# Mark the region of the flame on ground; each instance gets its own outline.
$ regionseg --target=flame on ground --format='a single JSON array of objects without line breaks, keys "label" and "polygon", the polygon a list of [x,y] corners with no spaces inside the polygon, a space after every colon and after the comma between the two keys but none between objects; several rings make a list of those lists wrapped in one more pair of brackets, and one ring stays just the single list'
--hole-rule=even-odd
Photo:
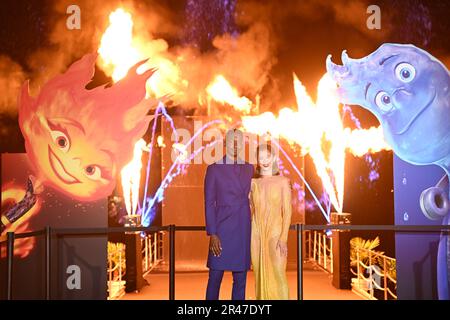
[{"label": "flame on ground", "polygon": [[132,161],[122,168],[121,173],[121,178],[123,194],[127,213],[130,215],[135,215],[139,199],[139,195],[140,181],[142,165],[142,155],[143,151],[146,147],[146,141],[141,139],[136,142],[134,149],[134,155]]}]

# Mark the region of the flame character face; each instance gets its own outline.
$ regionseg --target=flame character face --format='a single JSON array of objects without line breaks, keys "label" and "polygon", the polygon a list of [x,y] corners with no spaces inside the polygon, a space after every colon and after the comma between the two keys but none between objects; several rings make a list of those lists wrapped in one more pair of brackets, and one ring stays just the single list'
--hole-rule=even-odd
[{"label": "flame character face", "polygon": [[412,45],[392,44],[384,44],[369,56],[359,59],[350,59],[344,50],[342,54],[343,67],[332,63],[329,56],[327,60],[327,71],[339,85],[340,98],[343,103],[360,105],[371,111],[378,119],[383,127],[386,140],[400,157],[404,160],[414,164],[439,164],[449,173],[450,157],[450,125],[449,116],[450,112],[449,91],[450,77],[447,69],[442,63],[425,51]]},{"label": "flame character face", "polygon": [[136,74],[136,69],[141,63],[132,68],[126,77],[111,87],[100,87],[90,90],[84,88],[93,76],[96,54],[90,54],[77,61],[63,74],[57,76],[46,83],[36,98],[29,97],[28,82],[23,86],[19,103],[19,124],[25,140],[26,152],[33,166],[38,180],[44,185],[50,186],[75,199],[83,201],[93,201],[107,196],[114,190],[116,173],[132,158],[134,145],[144,134],[151,119],[147,114],[152,102],[145,99],[145,82],[155,70],[150,70],[140,75]]}]

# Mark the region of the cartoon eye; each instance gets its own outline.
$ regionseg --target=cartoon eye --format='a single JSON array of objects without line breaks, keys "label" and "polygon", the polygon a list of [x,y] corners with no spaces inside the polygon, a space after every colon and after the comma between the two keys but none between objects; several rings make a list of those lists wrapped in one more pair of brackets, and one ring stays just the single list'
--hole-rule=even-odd
[{"label": "cartoon eye", "polygon": [[96,181],[101,179],[101,170],[99,166],[95,165],[88,165],[90,166],[86,166],[84,172],[85,170],[85,175],[90,179]]},{"label": "cartoon eye", "polygon": [[69,150],[70,146],[70,141],[66,134],[64,132],[57,130],[51,130],[50,133],[52,138],[54,142],[63,152],[67,152]]},{"label": "cartoon eye", "polygon": [[389,112],[393,107],[392,102],[390,97],[386,92],[382,91],[378,92],[375,98],[375,102],[378,107],[384,112]]},{"label": "cartoon eye", "polygon": [[416,73],[415,69],[411,64],[407,63],[401,63],[396,66],[395,71],[396,77],[403,82],[407,83],[412,81],[414,78]]}]

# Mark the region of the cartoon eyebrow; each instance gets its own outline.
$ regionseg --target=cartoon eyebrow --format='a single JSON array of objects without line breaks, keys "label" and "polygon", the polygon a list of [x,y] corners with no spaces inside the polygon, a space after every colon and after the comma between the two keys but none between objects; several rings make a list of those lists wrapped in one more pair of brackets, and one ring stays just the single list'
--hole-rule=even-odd
[{"label": "cartoon eyebrow", "polygon": [[388,60],[394,57],[398,56],[398,54],[394,55],[392,55],[385,58],[381,60],[379,64],[382,65]]},{"label": "cartoon eyebrow", "polygon": [[99,150],[105,153],[109,156],[112,163],[116,162],[115,161],[115,157],[113,153],[106,149],[101,149]]},{"label": "cartoon eyebrow", "polygon": [[73,126],[79,129],[85,136],[85,131],[83,126],[77,121],[73,119],[67,118],[54,118],[50,119],[47,119],[47,121],[51,123],[54,122],[58,122]]},{"label": "cartoon eyebrow", "polygon": [[365,90],[365,98],[367,101],[367,96],[368,90],[371,84],[370,82],[366,85]]}]

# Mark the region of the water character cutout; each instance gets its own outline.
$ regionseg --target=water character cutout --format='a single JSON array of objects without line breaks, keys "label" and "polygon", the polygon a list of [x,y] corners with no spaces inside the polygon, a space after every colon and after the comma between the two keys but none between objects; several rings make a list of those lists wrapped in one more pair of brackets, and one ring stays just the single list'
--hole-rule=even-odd
[{"label": "water character cutout", "polygon": [[[342,54],[343,66],[334,64],[329,55],[326,62],[328,74],[338,83],[338,93],[342,103],[362,106],[373,113],[381,123],[386,140],[401,159],[416,165],[425,165],[434,164],[443,168],[446,173],[436,186],[423,191],[420,198],[420,204],[423,214],[431,220],[443,219],[443,225],[449,225],[449,191],[447,191],[450,173],[450,108],[449,93],[450,77],[447,68],[437,59],[425,51],[412,45],[386,43],[379,47],[376,51],[361,59],[350,59],[345,51]],[[438,295],[440,299],[449,299],[450,275],[450,237],[442,234],[438,251]]]}]

